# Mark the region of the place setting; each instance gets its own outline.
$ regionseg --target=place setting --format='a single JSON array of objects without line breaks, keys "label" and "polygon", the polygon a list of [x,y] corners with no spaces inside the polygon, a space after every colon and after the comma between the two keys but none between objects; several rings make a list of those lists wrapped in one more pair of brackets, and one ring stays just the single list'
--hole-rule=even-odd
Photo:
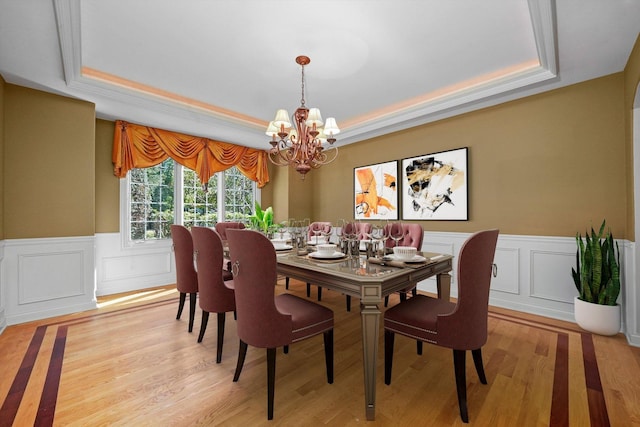
[{"label": "place setting", "polygon": [[340,251],[338,249],[336,244],[323,243],[315,245],[316,250],[308,254],[307,257],[316,261],[325,262],[341,262],[348,256]]},{"label": "place setting", "polygon": [[385,255],[380,258],[374,257],[368,257],[368,261],[375,264],[385,265],[399,267],[405,267],[418,268],[423,266],[426,264],[433,262],[431,259],[419,254],[416,248],[407,246],[394,246],[392,254]]}]

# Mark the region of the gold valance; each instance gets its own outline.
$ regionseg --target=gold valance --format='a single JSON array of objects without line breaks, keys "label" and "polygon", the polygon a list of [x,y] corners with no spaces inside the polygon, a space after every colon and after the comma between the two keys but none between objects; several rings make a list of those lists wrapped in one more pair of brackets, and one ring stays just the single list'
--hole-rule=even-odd
[{"label": "gold valance", "polygon": [[267,164],[269,159],[266,151],[250,148],[204,138],[133,124],[118,120],[115,125],[112,159],[114,164],[114,174],[122,179],[130,169],[137,168],[143,168],[155,166],[170,157],[180,164],[196,172],[203,186],[217,172],[223,171],[235,165],[246,177],[256,182],[261,189],[269,180]]}]

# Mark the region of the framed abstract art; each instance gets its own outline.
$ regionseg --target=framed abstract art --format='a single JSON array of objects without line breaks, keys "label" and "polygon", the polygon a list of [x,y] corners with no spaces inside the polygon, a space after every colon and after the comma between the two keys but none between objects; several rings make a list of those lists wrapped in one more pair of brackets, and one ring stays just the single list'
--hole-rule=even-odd
[{"label": "framed abstract art", "polygon": [[468,220],[468,147],[403,159],[401,163],[402,220]]},{"label": "framed abstract art", "polygon": [[358,167],[354,168],[354,219],[383,219],[398,220],[398,192],[397,188],[398,166],[397,160],[388,162]]}]

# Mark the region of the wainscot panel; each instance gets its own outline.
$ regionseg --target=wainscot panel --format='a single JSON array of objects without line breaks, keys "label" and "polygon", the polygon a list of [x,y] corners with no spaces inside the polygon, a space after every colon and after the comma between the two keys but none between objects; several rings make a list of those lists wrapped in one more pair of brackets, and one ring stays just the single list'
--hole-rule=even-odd
[{"label": "wainscot panel", "polygon": [[[499,235],[495,258],[497,276],[492,278],[490,297],[490,305],[511,309],[558,319],[574,322],[573,298],[577,293],[571,275],[571,268],[575,266],[576,244],[574,237],[523,236],[519,235]],[[622,332],[625,333],[630,344],[640,347],[640,320],[637,310],[640,305],[640,293],[636,288],[636,273],[633,264],[634,242],[619,241],[622,272],[621,276],[622,288],[620,300],[623,312]],[[426,231],[423,241],[422,251],[447,253],[455,256],[453,264],[451,296],[457,298],[457,256],[463,243],[471,234],[463,233],[430,232]],[[418,288],[423,291],[436,293],[435,278],[419,282]]]},{"label": "wainscot panel", "polygon": [[123,247],[122,240],[119,233],[102,233],[96,235],[96,259],[97,295],[108,295],[175,283],[176,279],[174,256],[172,250],[172,240],[168,240],[152,242],[147,242],[129,247]]},{"label": "wainscot panel", "polygon": [[94,269],[94,237],[85,237],[4,240],[5,247],[2,274],[2,283],[6,321],[10,325],[65,314],[88,310],[96,308]]}]

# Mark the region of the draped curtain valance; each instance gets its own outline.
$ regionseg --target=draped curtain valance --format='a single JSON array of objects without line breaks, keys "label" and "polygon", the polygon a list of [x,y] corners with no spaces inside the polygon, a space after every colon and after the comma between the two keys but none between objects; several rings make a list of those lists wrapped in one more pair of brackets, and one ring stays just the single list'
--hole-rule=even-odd
[{"label": "draped curtain valance", "polygon": [[235,165],[245,176],[257,183],[261,189],[269,180],[267,164],[269,159],[266,151],[254,149],[200,137],[191,136],[150,127],[137,125],[118,120],[115,125],[112,159],[114,164],[114,174],[123,179],[129,170],[136,168],[143,168],[155,166],[170,157],[180,164],[196,172],[202,184],[206,185],[210,177]]}]

